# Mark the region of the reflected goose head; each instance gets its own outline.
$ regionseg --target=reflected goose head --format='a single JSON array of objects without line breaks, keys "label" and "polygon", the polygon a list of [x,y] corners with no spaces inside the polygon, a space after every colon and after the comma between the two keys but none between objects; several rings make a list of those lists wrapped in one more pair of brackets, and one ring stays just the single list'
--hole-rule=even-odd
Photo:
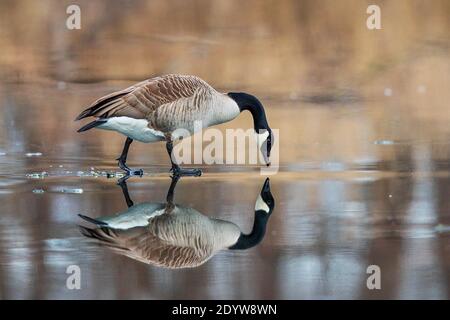
[{"label": "reflected goose head", "polygon": [[170,186],[165,203],[146,203],[134,204],[129,196],[125,181],[122,185],[122,189],[129,208],[115,215],[93,218],[82,215],[79,216],[95,226],[89,227],[79,226],[82,234],[97,241],[115,252],[145,263],[160,267],[171,268],[190,268],[200,266],[220,251],[226,249],[247,249],[258,244],[264,236],[266,225],[274,206],[274,199],[270,192],[269,179],[266,180],[261,191],[258,196],[255,207],[255,220],[252,232],[245,235],[238,226],[232,222],[209,217],[192,208],[182,206],[173,203],[173,196],[178,178],[174,178]]},{"label": "reflected goose head", "polygon": [[256,201],[255,208],[255,212],[260,211],[269,216],[272,214],[275,204],[273,196],[270,190],[270,182],[269,178],[267,178],[258,197]]},{"label": "reflected goose head", "polygon": [[250,234],[246,234],[242,233],[236,242],[233,246],[229,247],[230,250],[247,249],[253,247],[260,243],[265,236],[266,228],[269,218],[271,215],[275,206],[275,201],[270,189],[270,181],[268,177],[265,181],[260,193],[257,198],[255,205],[255,213],[254,224],[252,230]]}]

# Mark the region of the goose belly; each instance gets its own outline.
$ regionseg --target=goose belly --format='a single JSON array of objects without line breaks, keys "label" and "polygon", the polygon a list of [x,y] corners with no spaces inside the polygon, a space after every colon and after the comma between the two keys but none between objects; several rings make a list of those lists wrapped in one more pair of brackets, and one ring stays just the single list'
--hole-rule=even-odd
[{"label": "goose belly", "polygon": [[[155,124],[159,128],[164,128],[164,131],[171,132],[174,138],[187,137],[205,128],[230,121],[235,118],[240,114],[240,110],[237,104],[230,98],[226,95],[215,92],[206,94],[202,97],[195,97],[187,99],[180,99],[176,102],[162,106],[153,113],[151,122]],[[196,94],[201,96],[201,93]]]},{"label": "goose belly", "polygon": [[218,219],[214,219],[215,223],[214,222],[215,232],[215,249],[218,250],[228,248],[235,244],[238,240],[241,234],[240,228],[235,224],[231,222]]},{"label": "goose belly", "polygon": [[171,214],[161,215],[149,220],[149,229],[162,240],[176,246],[195,248],[199,255],[212,254],[217,251],[230,247],[236,243],[241,233],[239,228],[233,223],[205,216],[194,209],[180,206],[176,206]]},{"label": "goose belly", "polygon": [[233,109],[222,109],[214,107],[205,112],[199,112],[193,113],[186,117],[181,121],[177,122],[174,126],[170,127],[170,130],[174,139],[182,138],[186,138],[202,130],[210,127],[216,125],[228,122],[232,120],[238,116],[240,112]]},{"label": "goose belly", "polygon": [[152,142],[161,141],[165,139],[164,133],[162,132],[148,127],[148,121],[144,119],[136,119],[128,117],[116,117],[108,118],[106,122],[98,126],[100,129],[116,131],[130,138],[141,142],[148,143]]}]

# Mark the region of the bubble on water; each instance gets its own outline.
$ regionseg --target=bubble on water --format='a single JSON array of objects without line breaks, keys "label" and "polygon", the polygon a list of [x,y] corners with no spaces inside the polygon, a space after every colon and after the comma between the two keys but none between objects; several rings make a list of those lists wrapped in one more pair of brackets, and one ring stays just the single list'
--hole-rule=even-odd
[{"label": "bubble on water", "polygon": [[77,176],[82,177],[96,177],[100,175],[100,174],[94,171],[86,171],[88,172],[82,171],[78,171],[77,174]]},{"label": "bubble on water", "polygon": [[289,99],[292,100],[296,100],[300,97],[299,96],[297,92],[291,92],[289,95]]},{"label": "bubble on water", "polygon": [[86,176],[91,176],[96,178],[102,176],[102,173],[101,172],[91,171],[89,175]]},{"label": "bubble on water", "polygon": [[347,168],[345,168],[345,164],[342,163],[337,161],[329,161],[321,163],[321,167],[322,169],[328,171],[343,171]]},{"label": "bubble on water", "polygon": [[61,168],[65,167],[62,165],[57,166],[60,168]]},{"label": "bubble on water", "polygon": [[375,142],[374,140],[374,144],[379,145],[393,145],[395,142],[391,140],[376,140]]},{"label": "bubble on water", "polygon": [[36,179],[42,179],[48,176],[48,173],[45,171],[42,172],[38,172],[25,174],[27,178]]},{"label": "bubble on water", "polygon": [[387,197],[392,198],[393,197],[392,194],[388,194],[390,195]]},{"label": "bubble on water", "polygon": [[122,172],[116,172],[98,171],[92,170],[88,171],[84,171],[80,170],[76,172],[76,176],[81,177],[92,177],[96,178],[100,177],[113,178],[121,178],[125,176],[126,175]]},{"label": "bubble on water", "polygon": [[24,155],[27,157],[35,157],[42,156],[42,153],[40,152],[29,152]]},{"label": "bubble on water", "polygon": [[125,176],[125,174],[121,172],[107,172],[106,175],[107,178],[121,178]]},{"label": "bubble on water", "polygon": [[57,89],[59,90],[63,90],[66,89],[66,82],[62,81],[58,81],[57,85]]},{"label": "bubble on water", "polygon": [[450,227],[449,225],[439,224],[438,225],[434,227],[435,231],[440,232],[448,232],[450,231]]},{"label": "bubble on water", "polygon": [[83,193],[83,189],[81,188],[65,188],[60,191],[63,193],[77,194],[81,194]]},{"label": "bubble on water", "polygon": [[390,96],[388,97],[392,96],[393,92],[394,91],[390,88],[385,88],[384,91],[384,96]]},{"label": "bubble on water", "polygon": [[417,88],[417,92],[422,94],[425,93],[426,93],[427,89],[425,85],[419,85]]},{"label": "bubble on water", "polygon": [[36,194],[41,194],[46,192],[42,189],[33,189],[32,192]]}]

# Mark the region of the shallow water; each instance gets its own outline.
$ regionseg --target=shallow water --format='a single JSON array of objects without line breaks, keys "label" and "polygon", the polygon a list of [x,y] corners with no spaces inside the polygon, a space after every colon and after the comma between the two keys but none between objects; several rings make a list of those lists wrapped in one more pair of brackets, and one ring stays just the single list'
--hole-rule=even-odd
[{"label": "shallow water", "polygon": [[[32,23],[23,27],[30,33],[16,38],[18,23],[9,23],[0,34],[3,49],[0,79],[0,268],[0,297],[12,299],[34,298],[151,299],[254,299],[450,298],[450,164],[449,55],[447,19],[438,20],[446,11],[437,5],[421,9],[436,18],[432,24],[414,15],[416,26],[397,18],[408,2],[397,1],[385,23],[383,42],[393,46],[377,46],[377,39],[367,42],[347,34],[339,9],[328,11],[311,2],[285,2],[272,20],[260,18],[271,8],[242,8],[250,15],[240,25],[230,26],[235,11],[219,0],[208,8],[217,19],[205,23],[187,8],[179,12],[180,25],[157,25],[151,15],[163,16],[168,8],[157,1],[154,8],[134,0],[126,9],[114,6],[113,14],[127,17],[119,27],[99,18],[107,2],[100,1],[88,14],[82,32],[66,40],[65,31],[56,28],[65,11],[53,17],[45,10],[37,10]],[[242,251],[221,251],[198,268],[173,270],[148,265],[118,254],[80,235],[78,224],[86,225],[77,214],[95,217],[114,214],[128,208],[120,187],[115,184],[121,173],[115,162],[125,139],[108,131],[76,133],[81,124],[72,120],[92,100],[151,75],[170,72],[198,74],[224,91],[238,88],[258,94],[266,107],[271,127],[280,129],[279,149],[280,170],[269,178],[276,204],[261,245]],[[175,202],[210,216],[234,222],[246,232],[252,228],[255,201],[265,179],[256,165],[203,165],[204,175],[199,178],[182,178],[176,189]],[[170,182],[167,155],[163,144],[132,144],[129,159],[130,166],[144,169],[145,176],[128,179],[129,193],[135,203],[164,202]],[[1,8],[2,21],[30,20],[27,1],[17,1],[17,6]],[[312,55],[299,49],[312,44],[302,32],[326,35],[316,41],[345,55],[329,56],[315,48]],[[381,268],[381,290],[367,290],[367,269],[372,264]],[[76,264],[81,270],[81,290],[68,290],[66,268]],[[251,127],[251,117],[245,114],[218,129]],[[291,7],[311,12],[311,19],[288,18]],[[232,48],[251,41],[257,52],[229,50],[228,40],[233,39]],[[323,14],[330,20],[318,26],[313,14]],[[128,52],[110,50],[126,40]],[[269,49],[275,45],[286,49],[272,56]],[[150,62],[144,52],[155,52],[156,62]],[[45,8],[58,8],[57,2],[47,1]],[[154,33],[150,38],[142,31],[149,26]],[[295,21],[303,21],[299,35]],[[190,52],[177,60],[178,52]],[[234,62],[234,69],[227,65],[222,61]],[[365,29],[353,29],[365,36]],[[404,30],[402,35],[388,30]],[[333,47],[335,36],[341,40]],[[95,26],[98,33],[88,33]]]},{"label": "shallow water", "polygon": [[[244,251],[221,251],[202,266],[193,269],[171,270],[150,266],[116,254],[81,236],[77,226],[82,223],[77,213],[95,217],[114,214],[126,209],[126,203],[115,178],[106,178],[105,173],[120,173],[114,163],[113,149],[120,152],[120,144],[108,145],[105,151],[94,145],[81,150],[78,159],[68,147],[66,155],[59,156],[49,147],[22,145],[24,151],[8,152],[2,156],[1,181],[2,214],[0,218],[0,266],[1,292],[3,298],[197,298],[216,298],[448,298],[450,261],[449,254],[449,175],[446,162],[423,158],[413,150],[425,148],[417,141],[377,147],[370,141],[367,148],[389,148],[393,151],[406,154],[399,160],[348,164],[338,161],[282,163],[279,174],[271,176],[272,192],[276,200],[276,207],[268,225],[267,233],[260,246]],[[234,222],[245,231],[251,231],[254,203],[265,177],[250,166],[238,166],[230,170],[206,166],[202,178],[182,178],[176,191],[175,202],[195,209],[204,214]],[[128,186],[134,202],[163,202],[170,182],[163,146],[157,144],[145,147],[139,146],[132,150],[130,163],[139,166],[146,161],[144,156],[163,159],[160,164],[153,166],[143,165],[146,175],[129,179]],[[380,266],[382,273],[382,291],[366,289],[366,267],[374,264]],[[66,285],[66,267],[77,264],[82,270],[81,290],[67,290]],[[72,145],[85,138],[71,133],[68,143]],[[91,158],[81,155],[104,152],[104,160],[98,155]],[[42,152],[40,156],[25,156],[25,151]],[[328,148],[323,146],[305,144],[305,148]]]}]

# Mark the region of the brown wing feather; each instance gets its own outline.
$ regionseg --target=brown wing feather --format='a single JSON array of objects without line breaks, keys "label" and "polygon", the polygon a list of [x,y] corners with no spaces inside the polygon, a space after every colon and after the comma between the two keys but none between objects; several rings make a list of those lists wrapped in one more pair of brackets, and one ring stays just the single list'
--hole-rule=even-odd
[{"label": "brown wing feather", "polygon": [[90,116],[102,118],[107,118],[115,116],[126,116],[134,118],[144,118],[150,113],[154,111],[161,106],[175,101],[181,98],[187,98],[193,96],[196,90],[200,87],[210,87],[207,83],[196,76],[170,75],[149,79],[123,90],[108,95],[99,99],[92,104],[75,119],[79,120]]},{"label": "brown wing feather", "polygon": [[149,264],[171,268],[182,268],[199,266],[208,260],[212,255],[212,251],[205,246],[200,250],[193,247],[176,245],[169,242],[163,239],[149,230],[148,227],[137,227],[126,230],[113,229],[106,227],[102,227],[93,229],[80,226],[82,232],[85,236],[99,240],[101,244],[113,250],[118,253],[139,261]]},{"label": "brown wing feather", "polygon": [[200,250],[196,248],[188,246],[182,246],[170,243],[147,231],[146,233],[129,240],[128,245],[128,251],[117,250],[123,254],[133,259],[149,264],[171,268],[178,268],[195,267],[200,265],[207,261],[212,256],[212,252],[207,250]]},{"label": "brown wing feather", "polygon": [[80,120],[87,117],[92,116],[96,116],[96,114],[100,112],[103,108],[115,103],[118,102],[121,97],[133,91],[133,87],[131,87],[117,92],[112,93],[101,98],[97,100],[93,103],[86,109],[79,114],[76,119],[76,120]]}]

